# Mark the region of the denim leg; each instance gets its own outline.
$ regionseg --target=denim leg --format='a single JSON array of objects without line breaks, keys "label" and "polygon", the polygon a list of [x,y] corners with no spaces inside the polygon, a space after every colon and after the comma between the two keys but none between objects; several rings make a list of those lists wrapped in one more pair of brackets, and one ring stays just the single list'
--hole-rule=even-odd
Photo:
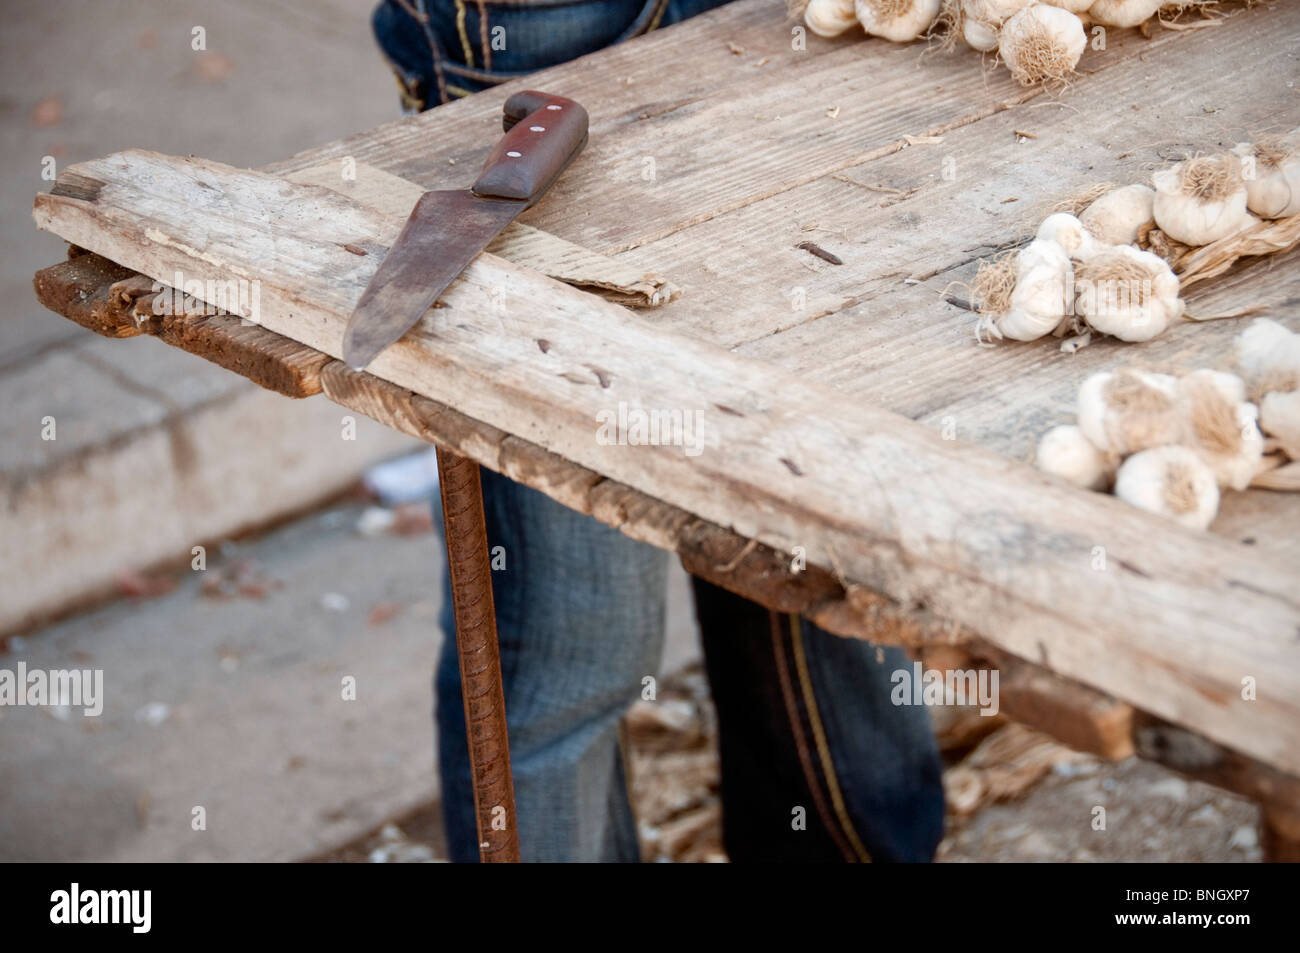
[{"label": "denim leg", "polygon": [[[485,469],[482,473],[488,539],[495,555],[504,555],[505,567],[492,572],[522,860],[529,861],[636,861],[639,856],[634,823],[628,801],[618,736],[620,717],[640,693],[644,676],[657,674],[663,646],[667,553],[637,542],[530,489]],[[474,861],[479,853],[450,594],[447,590],[442,622],[446,638],[436,680],[439,759],[448,840],[452,861]]]},{"label": "denim leg", "polygon": [[732,861],[923,861],[931,859],[942,835],[944,805],[940,761],[927,711],[922,707],[898,707],[890,702],[890,672],[911,664],[902,650],[834,636],[795,616],[774,616],[756,605],[697,579],[694,586],[707,667],[719,720],[725,846]]}]

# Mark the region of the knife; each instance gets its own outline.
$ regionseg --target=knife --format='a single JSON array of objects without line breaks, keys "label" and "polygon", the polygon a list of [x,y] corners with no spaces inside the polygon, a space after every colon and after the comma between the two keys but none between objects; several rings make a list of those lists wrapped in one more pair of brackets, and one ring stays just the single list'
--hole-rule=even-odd
[{"label": "knife", "polygon": [[430,191],[421,195],[401,232],[364,291],[346,326],[342,351],[346,363],[360,371],[377,355],[416,324],[453,280],[521,212],[534,204],[587,143],[588,115],[581,105],[569,99],[536,91],[522,91],[511,96],[504,105],[503,126],[505,134],[490,154],[474,184],[467,190]]}]

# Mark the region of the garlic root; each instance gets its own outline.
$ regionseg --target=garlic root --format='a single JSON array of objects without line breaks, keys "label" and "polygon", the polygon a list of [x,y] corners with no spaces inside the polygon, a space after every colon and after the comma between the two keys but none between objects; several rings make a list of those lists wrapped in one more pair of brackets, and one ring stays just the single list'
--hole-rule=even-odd
[{"label": "garlic root", "polygon": [[1022,9],[1003,23],[999,35],[998,52],[1018,82],[1026,86],[1042,82],[1062,82],[1073,72],[1087,44],[1086,34],[1081,20],[1076,15],[1058,7],[1035,3]]}]

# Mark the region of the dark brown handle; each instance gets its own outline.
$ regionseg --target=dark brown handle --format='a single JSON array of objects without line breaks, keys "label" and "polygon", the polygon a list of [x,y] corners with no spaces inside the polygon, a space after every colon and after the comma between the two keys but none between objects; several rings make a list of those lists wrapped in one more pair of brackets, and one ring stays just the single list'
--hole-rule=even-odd
[{"label": "dark brown handle", "polygon": [[472,190],[478,196],[526,201],[530,205],[537,201],[545,191],[585,145],[588,131],[588,117],[584,108],[572,100],[535,91],[526,91],[514,95],[506,103],[503,121],[508,130],[489,156]]}]

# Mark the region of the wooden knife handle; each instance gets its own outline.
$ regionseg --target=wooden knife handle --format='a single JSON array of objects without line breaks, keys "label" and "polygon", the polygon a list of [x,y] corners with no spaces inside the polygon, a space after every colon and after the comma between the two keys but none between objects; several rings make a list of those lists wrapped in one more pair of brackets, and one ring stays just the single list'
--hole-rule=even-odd
[{"label": "wooden knife handle", "polygon": [[530,205],[537,201],[545,191],[585,145],[588,132],[588,116],[582,106],[569,99],[535,91],[524,91],[514,95],[505,103],[503,123],[508,130],[489,156],[472,190],[478,196],[526,201]]}]

